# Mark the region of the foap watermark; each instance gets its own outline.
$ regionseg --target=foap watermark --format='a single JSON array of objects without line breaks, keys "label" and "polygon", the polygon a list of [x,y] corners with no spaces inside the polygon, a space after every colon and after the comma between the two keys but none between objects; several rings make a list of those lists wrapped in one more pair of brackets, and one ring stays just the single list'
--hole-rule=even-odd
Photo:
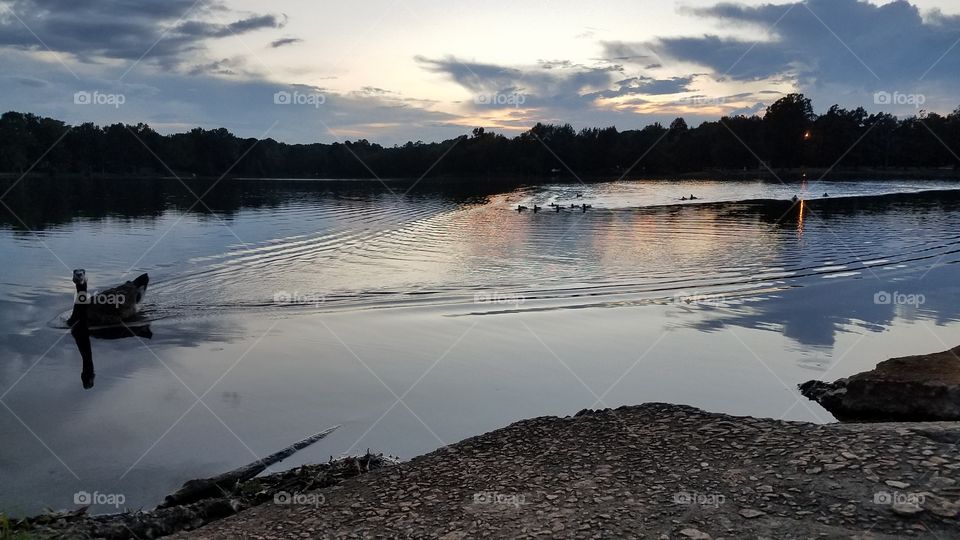
[{"label": "foap watermark", "polygon": [[306,493],[279,491],[274,496],[274,504],[281,505],[291,505],[312,506],[317,507],[325,504],[325,496],[319,493]]},{"label": "foap watermark", "polygon": [[526,503],[524,494],[516,494],[502,493],[494,491],[483,491],[473,494],[473,504],[497,505],[512,506],[517,508]]},{"label": "foap watermark", "polygon": [[874,504],[888,506],[896,504],[906,504],[918,506],[924,504],[924,495],[919,493],[904,493],[896,491],[879,491],[874,493],[873,500]]},{"label": "foap watermark", "polygon": [[926,302],[925,294],[909,294],[896,291],[892,292],[884,291],[880,291],[874,294],[874,303],[877,305],[888,305],[909,306],[918,307]]},{"label": "foap watermark", "polygon": [[519,108],[525,104],[527,98],[525,94],[517,92],[503,93],[498,92],[489,94],[476,94],[473,101],[478,105]]},{"label": "foap watermark", "polygon": [[89,293],[85,291],[75,293],[75,304],[84,305],[89,305],[112,306],[116,307],[126,303],[126,298],[124,294],[120,293]]},{"label": "foap watermark", "polygon": [[92,91],[79,91],[74,93],[73,98],[74,105],[98,105],[111,106],[118,108],[126,102],[126,98],[124,94],[118,93],[104,93],[97,90]]},{"label": "foap watermark", "polygon": [[85,491],[79,491],[73,494],[73,500],[74,504],[87,506],[94,505],[108,505],[119,509],[125,502],[126,498],[124,494],[118,493],[102,493],[95,491],[92,493]]},{"label": "foap watermark", "polygon": [[317,108],[326,103],[326,96],[318,92],[301,92],[295,89],[293,92],[281,90],[274,93],[273,98],[274,105],[301,105],[312,106]]},{"label": "foap watermark", "polygon": [[312,305],[316,306],[322,304],[326,301],[325,296],[317,293],[302,293],[298,291],[288,291],[282,290],[276,292],[273,297],[274,302],[278,304],[307,305]]},{"label": "foap watermark", "polygon": [[680,491],[673,495],[673,503],[680,505],[686,505],[711,506],[717,508],[726,502],[725,495],[716,493],[707,493],[707,494],[695,492]]},{"label": "foap watermark", "polygon": [[526,299],[523,296],[511,293],[488,292],[474,293],[474,304],[486,304],[509,305],[519,306],[524,303]]},{"label": "foap watermark", "polygon": [[724,295],[705,293],[684,293],[675,294],[672,301],[676,304],[680,304],[715,307],[722,307],[728,305],[727,299]]},{"label": "foap watermark", "polygon": [[705,106],[719,106],[727,104],[727,97],[714,97],[699,95],[695,96],[691,96],[680,98],[673,103],[676,105],[681,105],[702,107]]},{"label": "foap watermark", "polygon": [[874,103],[877,105],[908,105],[913,106],[918,109],[927,102],[925,94],[908,94],[897,92],[892,93],[885,91],[881,91],[874,94]]}]

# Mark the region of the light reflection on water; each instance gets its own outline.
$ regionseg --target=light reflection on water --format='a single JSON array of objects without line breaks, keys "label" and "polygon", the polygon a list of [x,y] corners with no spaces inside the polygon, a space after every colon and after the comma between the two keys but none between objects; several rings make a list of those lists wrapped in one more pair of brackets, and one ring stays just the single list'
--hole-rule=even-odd
[{"label": "light reflection on water", "polygon": [[[369,448],[409,457],[527,416],[572,414],[583,408],[662,401],[690,404],[717,411],[823,422],[832,418],[816,405],[799,399],[794,385],[810,378],[832,379],[868,369],[886,357],[939,350],[956,345],[960,196],[951,192],[882,198],[870,195],[949,188],[945,182],[830,183],[827,188],[747,182],[565,184],[517,189],[420,186],[400,201],[374,183],[234,181],[217,188],[206,202],[215,213],[188,210],[193,201],[174,183],[90,181],[65,193],[53,182],[19,186],[8,199],[18,218],[0,213],[0,249],[5,261],[0,316],[3,326],[0,398],[10,409],[0,408],[0,468],[6,472],[0,508],[16,513],[71,506],[74,491],[123,492],[131,506],[151,506],[188,478],[217,474],[336,423],[345,427],[283,466]],[[152,279],[143,317],[150,330],[131,337],[100,335],[91,340],[96,385],[83,390],[80,353],[60,319],[72,300],[71,268],[84,266],[95,288],[149,271]],[[924,295],[921,306],[876,302],[882,292]],[[800,210],[788,202],[792,195],[830,190],[829,200],[811,196]],[[698,201],[676,205],[676,195],[694,191]],[[538,213],[514,211],[518,203],[545,207]],[[568,205],[593,204],[586,213]]]}]

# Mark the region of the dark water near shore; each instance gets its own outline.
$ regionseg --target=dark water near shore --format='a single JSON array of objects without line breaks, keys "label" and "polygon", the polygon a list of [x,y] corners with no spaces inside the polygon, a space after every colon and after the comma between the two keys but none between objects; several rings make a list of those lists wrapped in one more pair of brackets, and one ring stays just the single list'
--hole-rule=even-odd
[{"label": "dark water near shore", "polygon": [[[344,427],[282,467],[372,448],[407,458],[528,416],[573,414],[581,409],[656,401],[690,404],[714,411],[818,422],[833,421],[827,412],[797,395],[795,384],[813,378],[833,379],[868,369],[886,357],[940,350],[959,344],[960,193],[951,182],[895,181],[789,184],[761,182],[637,182],[551,185],[516,189],[482,181],[447,185],[348,181],[226,181],[222,183],[162,181],[53,181],[30,179],[11,189],[0,206],[0,323],[0,511],[16,514],[73,506],[74,492],[122,494],[128,507],[152,506],[186,479],[224,472],[336,423]],[[94,289],[150,272],[141,336],[92,340],[95,387],[82,388],[80,354],[63,322],[72,301],[71,270],[84,266]],[[544,206],[540,213],[514,211],[518,204]],[[788,202],[798,192],[806,199],[801,207]],[[569,204],[591,204],[586,213]],[[698,201],[678,201],[693,192]]]}]

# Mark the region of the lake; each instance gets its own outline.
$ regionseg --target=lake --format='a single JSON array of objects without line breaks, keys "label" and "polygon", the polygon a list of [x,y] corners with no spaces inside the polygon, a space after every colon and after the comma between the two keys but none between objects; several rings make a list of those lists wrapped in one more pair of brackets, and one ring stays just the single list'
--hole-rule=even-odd
[{"label": "lake", "polygon": [[[457,182],[261,180],[74,180],[31,179],[4,183],[0,214],[0,255],[4,261],[0,300],[0,509],[17,516],[50,508],[74,508],[74,493],[122,494],[127,508],[152,507],[187,479],[210,476],[235,468],[335,424],[342,428],[281,464],[281,468],[369,449],[408,458],[527,417],[655,401],[687,404],[718,412],[817,422],[835,421],[828,412],[798,395],[796,384],[814,378],[832,380],[862,371],[889,357],[945,350],[960,343],[960,192],[953,181],[796,182],[706,181],[571,182],[519,187],[511,180],[462,180]],[[103,334],[92,340],[93,387],[83,388],[81,355],[64,322],[73,302],[73,268],[85,268],[92,288],[107,287],[149,271],[151,281],[136,332]],[[543,210],[517,212],[518,204]]]}]

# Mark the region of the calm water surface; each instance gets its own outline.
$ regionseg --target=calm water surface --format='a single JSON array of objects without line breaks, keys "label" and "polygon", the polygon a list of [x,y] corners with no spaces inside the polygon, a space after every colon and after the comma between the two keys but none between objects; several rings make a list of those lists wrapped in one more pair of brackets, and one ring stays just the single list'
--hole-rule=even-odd
[{"label": "calm water surface", "polygon": [[[532,415],[570,415],[581,409],[659,401],[689,404],[715,411],[819,422],[834,421],[828,412],[798,396],[795,384],[813,378],[834,379],[861,371],[888,357],[941,350],[959,343],[960,194],[955,183],[910,181],[804,183],[728,182],[615,182],[504,189],[484,180],[448,186],[366,182],[232,180],[221,183],[162,181],[28,181],[11,190],[0,207],[0,255],[4,259],[0,300],[0,509],[17,515],[51,508],[72,508],[75,491],[124,494],[127,507],[151,507],[187,479],[213,475],[248,462],[333,424],[343,428],[281,465],[286,467],[370,448],[407,458]],[[64,323],[72,301],[71,270],[85,267],[92,287],[105,287],[149,271],[151,282],[137,336],[106,335],[92,341],[95,386],[83,389],[81,356]],[[544,206],[540,213],[515,211],[519,204]],[[800,208],[789,204],[794,193],[806,199]],[[696,202],[677,200],[693,192]]]}]

